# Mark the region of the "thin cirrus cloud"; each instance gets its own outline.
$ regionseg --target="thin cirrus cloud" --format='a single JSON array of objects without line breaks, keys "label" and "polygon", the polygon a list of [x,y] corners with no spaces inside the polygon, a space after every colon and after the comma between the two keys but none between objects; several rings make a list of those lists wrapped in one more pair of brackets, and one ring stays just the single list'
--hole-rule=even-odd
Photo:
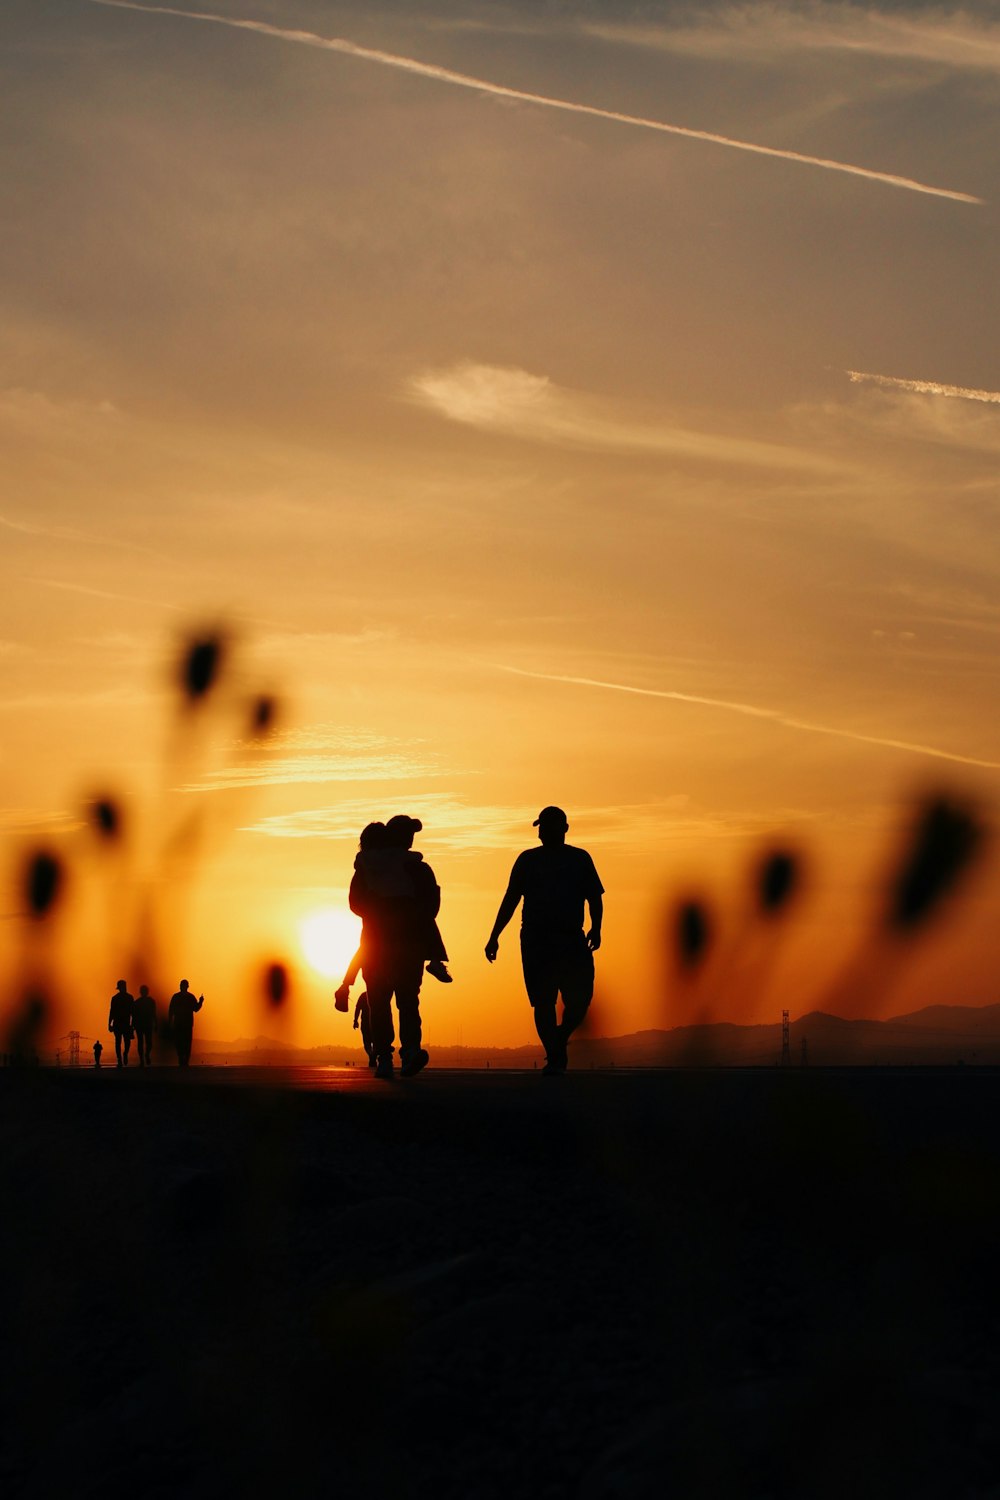
[{"label": "thin cirrus cloud", "polygon": [[[406,800],[405,813],[420,818],[424,827],[417,840],[423,849],[478,855],[485,850],[513,850],[534,841],[533,823],[538,813],[538,806],[471,804],[446,794],[430,793]],[[733,824],[722,816],[709,816],[689,806],[687,797],[675,795],[655,802],[591,807],[572,813],[573,826],[583,838],[599,836],[603,844],[621,842],[634,849],[641,840],[659,843],[670,837],[729,835]],[[241,830],[272,838],[354,840],[362,826],[374,817],[386,818],[399,809],[373,806],[370,799],[354,799],[329,806],[265,817]]]},{"label": "thin cirrus cloud", "polygon": [[655,25],[585,22],[582,31],[598,40],[704,57],[771,59],[777,54],[813,51],[864,54],[988,72],[1000,72],[1000,27],[960,11],[927,12],[917,20],[902,14],[842,4],[815,4],[804,10],[784,5],[768,4],[713,10],[703,24],[690,24],[688,11],[682,23]]},{"label": "thin cirrus cloud", "polygon": [[386,819],[399,810],[420,818],[424,826],[419,842],[423,845],[460,850],[508,847],[516,831],[529,829],[539,809],[525,806],[497,806],[468,804],[446,794],[424,794],[407,798],[405,808],[374,805],[371,798],[345,800],[330,806],[265,817],[241,830],[270,837],[297,839],[321,838],[334,840],[355,839],[360,828],[374,818]]},{"label": "thin cirrus cloud", "polygon": [[846,162],[750,142],[709,131],[674,124],[506,86],[412,58],[357,45],[343,38],[324,37],[312,32],[279,27],[263,22],[171,7],[138,4],[133,0],[90,0],[100,6],[218,24],[301,45],[323,49],[476,92],[601,119],[615,123],[700,141],[731,149],[858,177],[892,187],[972,204],[981,204],[984,200],[964,192]]},{"label": "thin cirrus cloud", "polygon": [[778,711],[736,701],[724,700],[672,690],[644,688],[632,685],[565,674],[539,672],[496,663],[498,670],[522,677],[713,708],[763,721],[768,721],[797,731],[829,736],[849,741],[992,770],[1000,770],[1000,761],[977,758],[931,746],[884,736],[870,735],[838,727],[800,719]]},{"label": "thin cirrus cloud", "polygon": [[426,371],[411,379],[406,387],[409,397],[448,419],[486,431],[537,442],[597,451],[651,455],[784,469],[830,470],[831,462],[816,454],[774,443],[688,429],[667,424],[639,423],[619,416],[609,405],[585,394],[561,388],[545,376],[519,369],[463,361],[443,369]]},{"label": "thin cirrus cloud", "polygon": [[398,741],[364,731],[316,725],[274,736],[263,754],[218,769],[184,789],[190,792],[209,792],[297,785],[314,785],[334,782],[395,781],[430,778],[445,774],[445,768],[434,758],[415,751],[413,741]]},{"label": "thin cirrus cloud", "polygon": [[853,384],[873,384],[880,387],[918,394],[925,394],[990,404],[1000,404],[1000,392],[983,389],[969,388],[933,381],[897,377],[876,373],[853,370],[846,370],[847,375]]}]

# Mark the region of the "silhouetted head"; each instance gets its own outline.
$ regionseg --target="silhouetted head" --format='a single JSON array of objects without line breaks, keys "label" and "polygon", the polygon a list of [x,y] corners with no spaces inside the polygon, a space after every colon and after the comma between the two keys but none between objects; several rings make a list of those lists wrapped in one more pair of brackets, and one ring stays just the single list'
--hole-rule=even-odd
[{"label": "silhouetted head", "polygon": [[544,807],[533,824],[538,830],[538,836],[543,845],[556,845],[564,843],[568,829],[568,820],[564,811],[559,807],[551,805]]},{"label": "silhouetted head", "polygon": [[189,987],[189,981],[185,978],[180,981],[179,987],[182,992],[187,991]]},{"label": "silhouetted head", "polygon": [[144,997],[148,995],[148,986],[143,983],[140,987],[140,995]]},{"label": "silhouetted head", "polygon": [[119,979],[117,982],[117,990],[120,992],[124,992],[127,987],[127,983],[125,979]]},{"label": "silhouetted head", "polygon": [[422,824],[420,820],[404,815],[395,815],[387,821],[385,828],[385,841],[386,847],[408,849],[412,846],[414,835],[422,829]]},{"label": "silhouetted head", "polygon": [[362,851],[386,847],[386,825],[381,822],[370,822],[362,831],[359,838],[359,846]]}]

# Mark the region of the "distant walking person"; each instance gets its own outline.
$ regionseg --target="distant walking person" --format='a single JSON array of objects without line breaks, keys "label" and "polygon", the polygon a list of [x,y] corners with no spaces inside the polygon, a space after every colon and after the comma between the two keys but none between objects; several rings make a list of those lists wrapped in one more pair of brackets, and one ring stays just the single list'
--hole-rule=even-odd
[{"label": "distant walking person", "polygon": [[[589,852],[566,844],[569,823],[562,809],[548,805],[534,822],[542,846],[522,852],[514,862],[508,886],[484,952],[490,964],[497,959],[500,936],[522,900],[521,952],[524,980],[537,1031],[547,1056],[543,1073],[549,1076],[566,1072],[568,1038],[583,1020],[592,999],[594,984],[594,952],[600,947],[604,890]],[[589,908],[590,930],[583,934],[584,904]],[[561,994],[563,1006],[561,1022],[556,1019],[556,1001]]]},{"label": "distant walking person", "polygon": [[430,866],[411,848],[414,834],[422,829],[421,821],[399,814],[388,820],[376,868],[364,854],[358,858],[349,893],[350,908],[363,919],[362,962],[370,1009],[372,1037],[377,1057],[376,1078],[392,1079],[395,1036],[391,1003],[394,995],[399,1017],[401,1075],[407,1077],[418,1073],[430,1060],[423,1046],[419,999],[430,927],[440,909],[440,890]]},{"label": "distant walking person", "polygon": [[189,990],[189,983],[187,979],[181,979],[179,990],[171,998],[168,1009],[168,1024],[172,1033],[180,1067],[189,1066],[193,1037],[193,1015],[203,1007],[204,995],[199,996],[196,1000]]},{"label": "distant walking person", "polygon": [[101,1055],[103,1051],[103,1047],[100,1040],[95,1040],[93,1048],[94,1062],[95,1068],[101,1068]]},{"label": "distant walking person", "polygon": [[110,1002],[108,1029],[114,1035],[117,1067],[127,1067],[134,1024],[134,999],[127,989],[126,980],[122,979],[117,982],[116,991]]},{"label": "distant walking person", "polygon": [[151,1066],[151,1049],[156,1026],[156,1001],[150,994],[147,985],[142,984],[138,995],[134,1001],[134,1022],[140,1066]]}]

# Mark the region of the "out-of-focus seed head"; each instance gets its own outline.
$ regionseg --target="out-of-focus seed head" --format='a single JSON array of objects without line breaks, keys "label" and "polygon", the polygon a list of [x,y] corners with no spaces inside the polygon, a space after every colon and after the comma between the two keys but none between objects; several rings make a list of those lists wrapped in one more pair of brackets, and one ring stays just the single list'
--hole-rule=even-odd
[{"label": "out-of-focus seed head", "polygon": [[25,869],[24,888],[25,899],[30,915],[35,919],[43,919],[50,915],[57,904],[64,886],[65,876],[63,865],[58,856],[48,850],[42,849],[29,855]]},{"label": "out-of-focus seed head", "polygon": [[775,849],[765,854],[758,866],[756,877],[756,892],[761,911],[766,915],[775,915],[788,905],[798,889],[801,879],[801,868],[798,856],[785,849]]},{"label": "out-of-focus seed head", "polygon": [[258,695],[251,704],[250,721],[251,732],[255,735],[264,735],[274,727],[278,712],[277,700],[272,695]]},{"label": "out-of-focus seed head", "polygon": [[99,797],[90,802],[88,809],[89,820],[100,838],[110,843],[119,839],[122,835],[123,817],[121,809],[117,802],[110,797]]},{"label": "out-of-focus seed head", "polygon": [[220,633],[214,633],[191,640],[184,649],[179,668],[180,684],[185,701],[193,704],[204,700],[216,684],[224,664],[226,652],[226,641]]},{"label": "out-of-focus seed head", "polygon": [[285,964],[279,961],[275,961],[265,966],[262,978],[262,986],[265,999],[275,1009],[282,1007],[288,999],[290,991],[290,980],[288,970]]},{"label": "out-of-focus seed head", "polygon": [[681,902],[676,909],[674,927],[674,938],[678,962],[683,970],[690,971],[697,967],[706,956],[712,937],[711,922],[706,906],[700,900],[690,899]]},{"label": "out-of-focus seed head", "polygon": [[913,931],[929,918],[954,889],[973,862],[984,841],[986,829],[976,811],[945,796],[934,796],[926,800],[917,810],[910,829],[903,858],[890,883],[889,892],[888,925],[897,932]]}]

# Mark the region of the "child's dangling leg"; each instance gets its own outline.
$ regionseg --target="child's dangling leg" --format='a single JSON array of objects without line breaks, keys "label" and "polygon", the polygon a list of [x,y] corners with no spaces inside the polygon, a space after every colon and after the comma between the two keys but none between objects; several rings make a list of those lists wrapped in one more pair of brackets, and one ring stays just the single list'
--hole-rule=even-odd
[{"label": "child's dangling leg", "polygon": [[436,921],[431,921],[430,926],[428,947],[426,955],[430,961],[426,965],[427,972],[442,983],[453,983],[453,978],[448,971],[447,966],[448,955]]}]

